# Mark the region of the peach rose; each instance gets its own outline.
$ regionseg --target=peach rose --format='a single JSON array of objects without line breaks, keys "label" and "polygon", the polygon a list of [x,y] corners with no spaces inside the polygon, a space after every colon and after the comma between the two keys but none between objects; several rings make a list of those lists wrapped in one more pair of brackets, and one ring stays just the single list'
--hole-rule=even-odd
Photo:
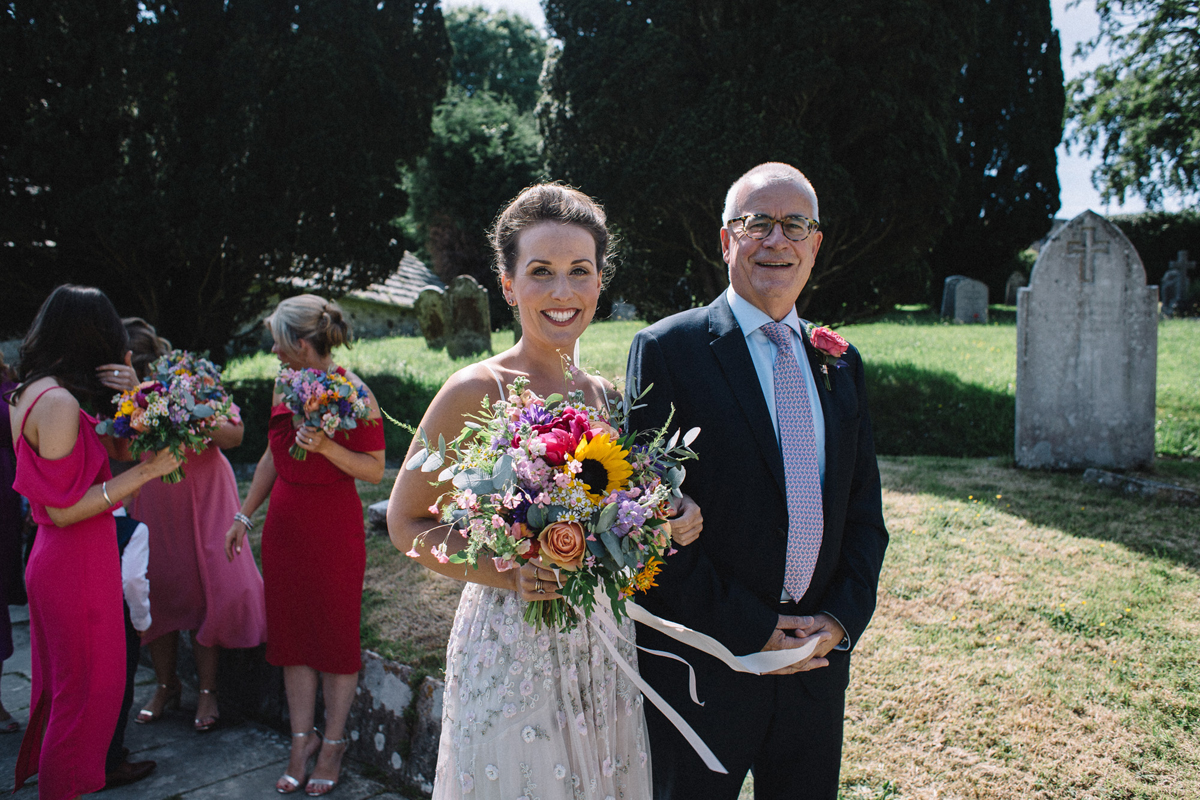
[{"label": "peach rose", "polygon": [[555,522],[545,527],[538,536],[541,557],[568,571],[574,571],[580,567],[586,546],[583,528],[578,522]]},{"label": "peach rose", "polygon": [[592,437],[608,434],[610,441],[615,442],[620,438],[619,431],[609,423],[601,419],[589,420],[590,432]]},{"label": "peach rose", "polygon": [[148,428],[144,421],[145,411],[141,408],[134,408],[130,416],[130,428],[139,432],[145,432]]}]

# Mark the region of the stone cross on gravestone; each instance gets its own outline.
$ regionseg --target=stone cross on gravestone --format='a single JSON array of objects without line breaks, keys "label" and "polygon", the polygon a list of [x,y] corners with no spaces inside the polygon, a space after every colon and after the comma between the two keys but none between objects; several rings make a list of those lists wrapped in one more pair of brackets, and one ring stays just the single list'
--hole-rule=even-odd
[{"label": "stone cross on gravestone", "polygon": [[1196,262],[1188,260],[1186,250],[1178,252],[1177,260],[1168,263],[1169,268],[1161,280],[1161,293],[1162,309],[1164,316],[1174,316],[1180,304],[1186,300],[1190,287],[1189,273],[1190,269],[1196,266]]},{"label": "stone cross on gravestone", "polygon": [[1097,253],[1110,254],[1109,241],[1105,240],[1097,240],[1095,236],[1096,228],[1093,224],[1082,228],[1082,239],[1067,241],[1067,255],[1082,255],[1080,266],[1080,280],[1085,283],[1093,283],[1095,272],[1095,257]]},{"label": "stone cross on gravestone", "polygon": [[1176,260],[1168,263],[1168,268],[1179,270],[1183,275],[1186,281],[1189,277],[1190,270],[1196,266],[1196,262],[1188,259],[1188,251],[1183,250],[1178,252]]}]

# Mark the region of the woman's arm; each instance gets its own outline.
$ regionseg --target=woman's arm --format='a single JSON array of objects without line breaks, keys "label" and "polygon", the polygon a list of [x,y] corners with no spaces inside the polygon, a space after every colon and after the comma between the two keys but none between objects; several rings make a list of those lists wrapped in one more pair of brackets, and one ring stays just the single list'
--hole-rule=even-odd
[{"label": "woman's arm", "polygon": [[223,450],[238,447],[242,442],[244,434],[244,425],[240,422],[235,422],[227,420],[220,425],[211,438],[211,444]]},{"label": "woman's arm", "polygon": [[[270,494],[278,474],[273,461],[273,457],[269,444],[257,464],[246,498],[238,512],[248,518],[253,515]],[[230,562],[242,549],[247,529],[244,523],[234,519],[226,535],[225,551]]]}]

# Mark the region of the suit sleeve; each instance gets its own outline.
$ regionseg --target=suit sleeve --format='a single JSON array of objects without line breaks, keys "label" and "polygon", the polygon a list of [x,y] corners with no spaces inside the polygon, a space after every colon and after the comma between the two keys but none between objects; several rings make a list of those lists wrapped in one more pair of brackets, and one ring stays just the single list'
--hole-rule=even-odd
[{"label": "suit sleeve", "polygon": [[[721,532],[705,526],[699,540],[669,556],[647,603],[652,611],[716,638],[738,656],[760,651],[771,635],[778,621],[778,613],[739,582],[727,579],[716,570],[702,542],[720,540]],[[627,369],[627,390],[631,399],[648,386],[653,386],[641,401],[644,406],[630,413],[630,426],[634,431],[656,430],[664,425],[670,415],[676,391],[671,371],[658,340],[642,331],[632,342]],[[683,489],[704,509],[704,497],[696,493],[685,479]],[[690,426],[692,420],[679,420],[671,424]]]},{"label": "suit sleeve", "polygon": [[822,610],[836,618],[844,627],[853,649],[865,630],[875,609],[878,580],[889,537],[883,516],[880,478],[868,408],[864,369],[861,357],[856,357],[854,379],[859,415],[854,471],[848,500],[841,550],[834,576],[821,604]]}]

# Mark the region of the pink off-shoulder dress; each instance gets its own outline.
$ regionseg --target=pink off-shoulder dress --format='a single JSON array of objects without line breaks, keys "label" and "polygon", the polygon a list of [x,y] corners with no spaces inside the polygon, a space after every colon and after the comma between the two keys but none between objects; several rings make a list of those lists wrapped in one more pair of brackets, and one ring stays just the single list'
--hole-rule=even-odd
[{"label": "pink off-shoulder dress", "polygon": [[120,567],[114,517],[105,512],[62,528],[54,525],[45,508],[67,508],[78,502],[91,486],[111,478],[106,451],[94,429],[97,420],[80,410],[78,438],[70,454],[54,461],[42,458],[21,435],[15,438],[17,466],[14,488],[30,500],[33,517],[39,526],[26,571],[32,655],[31,714],[16,765],[16,789],[36,772],[40,800],[62,800],[102,789],[105,783],[105,756],[117,723],[125,685],[125,642]]}]

